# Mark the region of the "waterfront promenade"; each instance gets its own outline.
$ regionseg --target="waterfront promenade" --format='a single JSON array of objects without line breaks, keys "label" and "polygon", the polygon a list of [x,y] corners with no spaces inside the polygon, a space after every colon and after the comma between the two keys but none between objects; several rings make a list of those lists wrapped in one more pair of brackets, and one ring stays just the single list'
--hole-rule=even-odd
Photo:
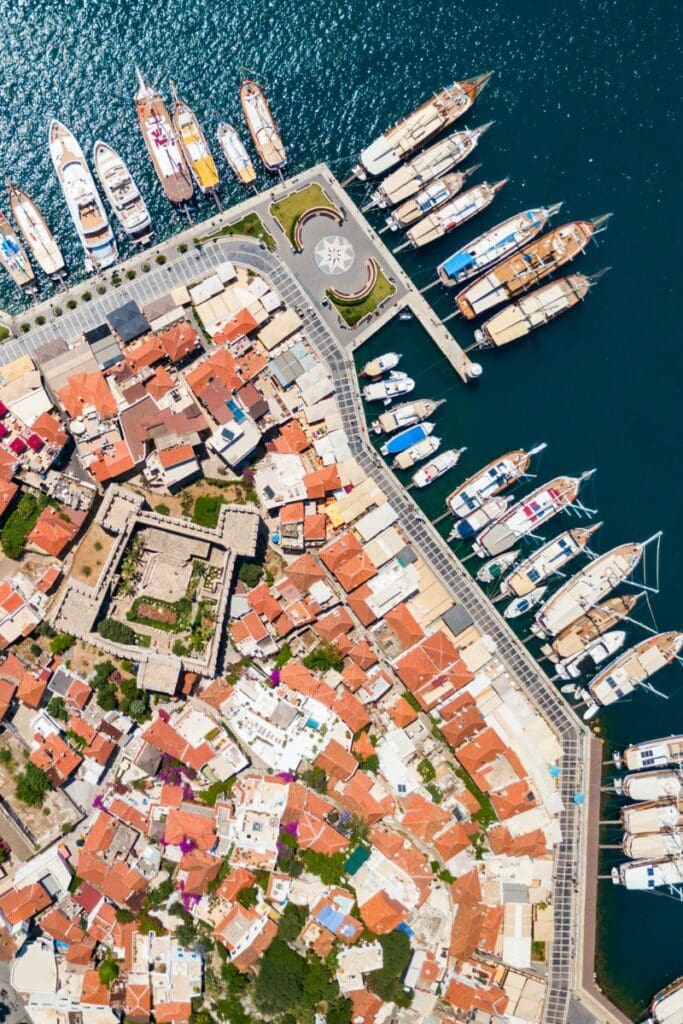
[{"label": "waterfront promenade", "polygon": [[[1,345],[0,365],[38,347],[57,335],[71,343],[86,330],[102,323],[110,311],[129,299],[144,304],[173,288],[199,280],[226,259],[251,269],[268,279],[289,306],[305,310],[303,317],[308,337],[328,366],[334,380],[342,421],[353,454],[366,474],[375,478],[399,515],[403,529],[456,601],[469,611],[478,627],[494,638],[500,658],[560,737],[563,751],[559,784],[564,807],[559,819],[563,838],[556,850],[554,885],[554,940],[549,950],[547,999],[543,1019],[546,1024],[582,1024],[625,1021],[596,990],[588,991],[584,983],[589,944],[583,946],[581,936],[595,933],[595,916],[583,917],[587,838],[584,827],[586,813],[595,813],[589,792],[582,807],[573,798],[585,789],[588,733],[523,645],[368,442],[353,358],[359,335],[342,325],[334,309],[323,305],[324,293],[319,276],[310,271],[311,254],[294,252],[267,211],[274,193],[277,197],[312,181],[320,181],[345,212],[344,234],[349,236],[357,252],[370,251],[378,257],[396,288],[386,313],[408,302],[421,321],[428,306],[326,168],[320,166],[268,192],[252,198],[200,226],[196,226],[121,267],[121,271],[149,262],[153,269],[100,294],[55,318],[47,303],[42,308],[49,322]],[[243,236],[222,236],[195,249],[191,244],[193,237],[206,234],[255,211],[279,244],[276,253]],[[152,262],[155,252],[163,252],[169,261],[161,267]],[[76,297],[87,287],[95,294],[97,281],[73,290]],[[65,293],[51,303],[65,308],[69,295]],[[184,254],[177,250],[182,242],[190,247]],[[594,903],[588,900],[589,913],[594,916]],[[382,315],[369,326],[381,325]],[[40,310],[36,307],[30,315],[33,320]]]}]

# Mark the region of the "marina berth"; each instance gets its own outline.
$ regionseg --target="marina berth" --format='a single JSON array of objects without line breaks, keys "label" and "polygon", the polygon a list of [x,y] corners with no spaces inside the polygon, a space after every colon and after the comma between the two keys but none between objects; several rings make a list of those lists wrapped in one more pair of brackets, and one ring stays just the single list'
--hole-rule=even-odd
[{"label": "marina berth", "polygon": [[619,758],[629,772],[672,766],[677,766],[683,768],[683,735],[679,734],[668,737],[650,740],[629,746]]},{"label": "marina berth", "polygon": [[474,551],[480,557],[494,556],[514,546],[519,539],[533,532],[560,512],[576,501],[581,484],[593,473],[590,471],[579,477],[557,477],[546,484],[540,486],[510,508],[502,518],[484,531],[475,542]]},{"label": "marina berth", "polygon": [[401,358],[400,354],[394,352],[390,352],[379,356],[365,364],[359,375],[364,376],[374,379],[380,377],[385,373],[396,368]]},{"label": "marina berth", "polygon": [[634,595],[622,595],[612,598],[593,607],[559,634],[551,644],[544,645],[541,649],[545,657],[554,662],[569,658],[582,651],[593,641],[631,614],[641,594]]},{"label": "marina berth", "polygon": [[614,656],[623,645],[626,638],[626,631],[620,630],[608,632],[592,641],[581,651],[569,658],[559,661],[556,666],[557,674],[562,680],[578,679],[582,674],[594,673],[598,666]]},{"label": "marina berth", "polygon": [[661,832],[645,833],[636,835],[624,834],[622,846],[625,855],[633,859],[656,859],[679,856],[683,850],[683,828],[676,828]]},{"label": "marina berth", "polygon": [[499,496],[487,499],[470,514],[454,523],[450,533],[448,539],[465,540],[473,538],[478,533],[487,526],[497,521],[508,509],[513,499],[511,497]]},{"label": "marina berth", "polygon": [[408,227],[430,212],[439,208],[448,202],[460,192],[465,182],[471,174],[478,170],[481,165],[477,164],[465,170],[452,172],[432,182],[425,188],[393,210],[386,220],[387,227],[393,231]]},{"label": "marina berth", "polygon": [[491,229],[485,232],[454,253],[436,268],[439,278],[446,287],[452,287],[462,283],[514,252],[535,238],[546,226],[550,218],[559,212],[562,202],[550,206],[528,210],[508,218]]},{"label": "marina berth", "polygon": [[240,85],[240,100],[244,118],[259,156],[266,170],[272,173],[279,172],[287,166],[287,157],[277,124],[272,114],[266,97],[260,86],[252,80],[246,79]]},{"label": "marina berth", "polygon": [[362,151],[352,175],[361,180],[384,174],[437,134],[448,127],[469,110],[493,73],[489,72],[472,78],[456,82],[440,91],[419,106],[407,116],[397,122]]},{"label": "marina berth", "polygon": [[251,159],[236,129],[226,121],[218,124],[217,135],[219,144],[227,162],[238,181],[243,185],[253,187],[256,179],[256,172]]},{"label": "marina berth", "polygon": [[639,773],[635,772],[626,775],[623,779],[619,780],[617,791],[634,801],[655,801],[669,798],[680,799],[683,794],[683,774],[682,770],[662,769]]},{"label": "marina berth", "polygon": [[555,636],[590,609],[618,585],[629,577],[641,560],[645,545],[638,543],[621,545],[596,558],[570,579],[553,595],[539,611],[534,621],[533,632],[540,637]]},{"label": "marina berth", "polygon": [[404,429],[430,417],[441,405],[445,403],[445,399],[438,400],[422,399],[412,402],[402,403],[381,415],[371,423],[371,428],[375,434],[385,433],[390,434],[397,430]]},{"label": "marina berth", "polygon": [[507,300],[516,297],[582,253],[593,237],[611,215],[607,214],[592,221],[576,221],[565,224],[536,239],[475,280],[456,296],[456,308],[467,319],[472,319]]},{"label": "marina berth", "polygon": [[473,130],[457,131],[422,152],[384,179],[371,195],[371,202],[363,208],[363,212],[375,207],[384,208],[403,203],[412,196],[421,191],[428,183],[440,178],[458,164],[465,160],[473,151],[481,137],[494,122],[490,122]]},{"label": "marina berth", "polygon": [[187,203],[192,197],[194,189],[190,172],[186,163],[184,155],[174,131],[170,115],[159,92],[145,83],[140,70],[136,67],[136,73],[138,84],[134,98],[139,124],[152,164],[168,200],[174,204]]},{"label": "marina berth", "polygon": [[449,449],[440,453],[432,460],[418,470],[413,474],[411,481],[413,486],[419,488],[424,488],[438,479],[457,465],[460,458],[466,449],[463,448],[459,449]]},{"label": "marina berth", "polygon": [[7,180],[7,184],[11,213],[20,233],[39,267],[49,277],[60,277],[65,275],[65,261],[55,238],[39,208],[25,192]]},{"label": "marina berth", "polygon": [[172,117],[174,129],[181,146],[185,158],[196,184],[203,194],[212,194],[218,189],[219,177],[215,162],[211,153],[204,133],[194,113],[187,103],[179,98],[172,83],[173,104]]},{"label": "marina berth", "polygon": [[540,453],[547,445],[541,444],[529,450],[514,450],[490,462],[475,474],[470,477],[447,497],[446,504],[449,511],[456,517],[465,517],[481,505],[483,501],[498,494],[524,476],[529,468],[533,455]]},{"label": "marina berth", "polygon": [[660,991],[653,999],[649,1009],[651,1015],[649,1024],[681,1024],[683,1020],[683,977],[678,979]]},{"label": "marina berth", "polygon": [[401,452],[394,458],[393,463],[394,468],[402,470],[406,470],[412,468],[415,464],[428,458],[436,452],[437,452],[441,444],[441,439],[432,436],[427,437]]},{"label": "marina berth", "polygon": [[0,211],[0,261],[17,286],[26,292],[34,292],[38,290],[34,272],[24,248],[4,214]]},{"label": "marina berth", "polygon": [[98,271],[110,266],[117,260],[118,256],[115,238],[95,183],[80,146],[71,132],[60,122],[53,119],[50,125],[49,136],[51,158],[71,216],[86,256],[86,266]]},{"label": "marina berth", "polygon": [[489,560],[480,567],[476,574],[477,581],[488,584],[500,580],[504,575],[515,563],[520,555],[521,549],[515,549],[504,553],[497,557]]},{"label": "marina berth", "polygon": [[507,306],[484,323],[475,333],[475,341],[480,348],[500,347],[526,336],[536,329],[548,323],[561,314],[571,309],[584,299],[596,278],[580,274],[573,274],[549,283],[523,297],[516,303]]},{"label": "marina berth", "polygon": [[542,581],[557,572],[585,549],[591,536],[595,533],[601,524],[596,524],[589,528],[577,528],[566,531],[542,546],[517,567],[513,573],[500,583],[500,595],[506,595],[522,596],[532,590]]},{"label": "marina berth", "polygon": [[435,424],[430,422],[423,422],[393,435],[390,439],[383,444],[380,449],[381,454],[385,456],[398,454],[414,445],[425,438],[432,434],[435,428]]},{"label": "marina berth", "polygon": [[152,233],[151,217],[142,196],[123,159],[108,144],[98,140],[95,144],[93,157],[96,172],[110,207],[128,236],[132,241],[143,242],[148,240]]},{"label": "marina berth", "polygon": [[667,632],[648,637],[619,657],[593,679],[588,688],[590,699],[588,707],[583,717],[588,720],[596,714],[600,707],[610,705],[633,692],[637,686],[645,684],[657,672],[675,659],[683,645],[683,634],[676,632]]},{"label": "marina berth", "polygon": [[395,399],[411,392],[415,387],[415,381],[404,373],[399,371],[391,371],[385,379],[367,385],[363,390],[362,395],[364,400],[369,402],[376,401],[384,401],[387,405]]},{"label": "marina berth", "polygon": [[[631,890],[651,890],[662,886],[673,887],[683,883],[683,855],[673,858],[649,859],[636,861],[632,863],[624,863],[612,869],[611,876],[614,884],[620,884]],[[669,1018],[677,1024],[680,1024],[680,1018]]]},{"label": "marina berth", "polygon": [[672,830],[683,827],[683,809],[676,798],[662,801],[654,801],[623,806],[620,813],[621,822],[626,832],[633,834],[641,834]]},{"label": "marina berth", "polygon": [[470,188],[437,210],[429,214],[407,231],[405,244],[398,249],[408,247],[419,248],[438,240],[462,225],[487,208],[509,179],[504,179],[494,184],[483,183]]}]

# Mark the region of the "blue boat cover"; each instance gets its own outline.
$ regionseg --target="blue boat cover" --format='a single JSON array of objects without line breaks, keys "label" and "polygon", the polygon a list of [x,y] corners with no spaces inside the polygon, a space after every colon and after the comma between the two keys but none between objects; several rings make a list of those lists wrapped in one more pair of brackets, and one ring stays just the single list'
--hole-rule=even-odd
[{"label": "blue boat cover", "polygon": [[423,424],[418,424],[401,432],[390,439],[382,447],[382,451],[388,454],[397,454],[403,451],[422,440],[428,435]]}]

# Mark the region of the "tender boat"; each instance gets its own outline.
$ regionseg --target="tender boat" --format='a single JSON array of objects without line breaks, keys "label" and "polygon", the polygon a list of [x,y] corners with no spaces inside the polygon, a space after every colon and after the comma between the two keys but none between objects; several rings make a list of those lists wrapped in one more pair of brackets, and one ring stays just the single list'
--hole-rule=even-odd
[{"label": "tender boat", "polygon": [[396,248],[396,252],[408,247],[419,248],[438,240],[462,225],[487,208],[500,190],[507,183],[508,179],[503,179],[495,184],[483,183],[473,187],[462,193],[443,207],[425,217],[407,231],[405,244]]},{"label": "tender boat", "polygon": [[456,309],[467,319],[472,319],[510,298],[514,299],[583,252],[593,237],[611,215],[607,214],[592,221],[576,221],[558,227],[527,245],[479,277],[456,296]]},{"label": "tender boat", "polygon": [[437,134],[452,124],[469,110],[491,77],[492,71],[470,79],[458,81],[444,88],[419,106],[410,114],[397,122],[361,152],[352,174],[358,179],[365,180],[370,176],[376,176],[384,174]]},{"label": "tender boat", "polygon": [[517,618],[528,613],[540,602],[547,590],[547,586],[541,586],[534,589],[524,596],[513,599],[504,611],[504,617],[507,619]]},{"label": "tender boat", "polygon": [[197,185],[203,194],[213,194],[219,187],[219,177],[217,168],[203,131],[194,113],[187,103],[178,97],[175,87],[172,83],[171,87],[174,101],[172,111],[173,126],[187,164]]},{"label": "tender boat", "polygon": [[625,855],[634,859],[656,859],[679,856],[683,855],[683,826],[666,831],[640,834],[638,835],[624,834],[622,846]]},{"label": "tender boat", "polygon": [[159,92],[145,83],[140,70],[136,67],[138,86],[135,93],[135,105],[141,131],[153,166],[167,198],[173,204],[187,203],[193,196],[193,185],[192,178],[174,130],[170,115]]},{"label": "tender boat", "polygon": [[501,519],[483,532],[474,544],[474,552],[482,558],[499,554],[512,547],[523,537],[533,532],[563,510],[575,502],[581,485],[593,473],[590,471],[578,477],[557,477],[549,482],[538,487],[511,507]]},{"label": "tender boat", "polygon": [[681,1024],[683,1020],[683,977],[673,982],[660,991],[651,1002],[649,1010],[651,1017],[648,1024]]},{"label": "tender boat", "polygon": [[133,241],[146,242],[152,234],[151,218],[142,196],[123,159],[108,145],[99,139],[94,145],[94,164],[98,177],[110,206],[127,235]]},{"label": "tender boat", "polygon": [[489,463],[468,479],[447,497],[446,502],[449,511],[455,516],[460,518],[468,515],[477,508],[487,499],[496,495],[518,481],[528,471],[533,455],[540,453],[547,446],[541,443],[528,451],[520,450],[511,451]]},{"label": "tender boat", "polygon": [[[674,887],[683,883],[683,855],[675,858],[647,859],[641,860],[630,863],[623,863],[612,868],[611,877],[614,884],[620,884],[631,890],[644,890],[649,891],[662,886]],[[681,1016],[658,1018],[663,1021],[668,1021],[672,1024],[680,1024]]]},{"label": "tender boat", "polygon": [[4,213],[0,212],[0,261],[17,286],[27,293],[36,293],[38,287],[34,272],[25,250],[6,217]]},{"label": "tender boat", "polygon": [[25,242],[43,273],[52,278],[65,276],[65,261],[53,234],[39,208],[25,192],[7,180],[11,214]]},{"label": "tender boat", "polygon": [[514,215],[477,237],[440,264],[437,270],[440,280],[445,286],[450,287],[460,284],[514,252],[536,237],[544,229],[551,217],[555,216],[560,210],[562,202],[553,205],[529,210]]},{"label": "tender boat", "polygon": [[393,435],[381,446],[380,450],[381,454],[385,456],[398,454],[416,444],[420,441],[432,434],[435,428],[435,424],[431,422],[423,422]]},{"label": "tender boat", "polygon": [[626,617],[630,615],[641,595],[637,594],[614,597],[595,606],[560,633],[551,644],[544,645],[541,649],[544,655],[554,662],[570,657],[582,651],[596,638],[602,635]]},{"label": "tender boat", "polygon": [[583,274],[573,274],[549,283],[533,291],[515,303],[507,306],[484,323],[474,334],[475,341],[480,348],[501,347],[513,341],[524,337],[580,303],[586,296],[590,288],[597,280],[599,275],[587,276]]},{"label": "tender boat", "polygon": [[521,549],[515,549],[504,553],[497,557],[489,560],[480,567],[476,574],[476,579],[480,582],[488,584],[501,579],[504,575],[514,564],[518,558]]},{"label": "tender boat", "polygon": [[637,773],[631,773],[618,781],[618,786],[615,786],[616,791],[634,801],[656,801],[669,798],[680,800],[683,795],[683,771],[670,769],[662,769]]},{"label": "tender boat", "polygon": [[626,631],[610,631],[592,641],[580,652],[557,663],[557,675],[563,680],[577,679],[583,674],[594,673],[598,666],[616,654],[624,644],[626,637]]},{"label": "tender boat", "polygon": [[428,458],[438,450],[441,444],[441,439],[431,436],[419,441],[414,445],[398,454],[393,461],[394,468],[402,470],[406,470],[412,468],[415,464]]},{"label": "tender boat", "polygon": [[683,809],[676,798],[662,801],[651,801],[633,804],[622,807],[620,813],[620,819],[625,831],[631,834],[644,834],[674,829],[683,827]]},{"label": "tender boat", "polygon": [[371,428],[375,434],[388,433],[411,426],[428,418],[443,404],[445,404],[445,399],[437,400],[423,399],[412,402],[403,403],[384,413],[371,423]]},{"label": "tender boat", "polygon": [[430,212],[440,208],[460,192],[465,182],[472,173],[482,166],[478,164],[461,171],[454,171],[430,183],[422,190],[392,211],[386,220],[387,227],[393,231],[408,227]]},{"label": "tender boat", "polygon": [[484,528],[497,521],[508,509],[513,499],[511,497],[497,496],[488,499],[482,503],[471,513],[455,522],[450,532],[448,539],[466,540],[471,539]]},{"label": "tender boat", "polygon": [[595,605],[611,591],[630,576],[641,560],[644,548],[642,543],[630,543],[621,545],[596,558],[570,579],[550,598],[537,614],[532,629],[536,636],[543,637],[555,636]]},{"label": "tender boat", "polygon": [[54,119],[50,123],[49,136],[51,158],[70,213],[86,255],[86,266],[98,271],[110,266],[117,260],[118,254],[115,238],[101,199],[81,148],[72,133],[60,122]]},{"label": "tender boat", "polygon": [[390,352],[381,355],[365,364],[359,376],[364,376],[375,379],[383,375],[384,373],[394,369],[398,366],[401,356],[394,352]]},{"label": "tender boat", "polygon": [[494,122],[490,122],[475,129],[455,132],[448,136],[400,167],[381,182],[379,186],[372,192],[370,203],[363,207],[363,212],[376,207],[385,208],[403,203],[436,179],[441,177],[464,160],[472,153],[481,137]]},{"label": "tender boat", "polygon": [[409,393],[415,388],[415,381],[400,371],[391,371],[386,379],[368,385],[364,388],[362,394],[365,401],[384,401],[387,405],[396,398]]},{"label": "tender boat", "polygon": [[277,124],[272,114],[264,92],[256,82],[245,78],[240,87],[240,101],[246,123],[259,156],[266,170],[275,173],[282,170],[287,164],[287,157]]},{"label": "tender boat", "polygon": [[459,449],[448,449],[440,453],[432,460],[418,470],[413,475],[411,479],[412,485],[418,488],[423,488],[429,485],[456,466],[461,456],[466,449],[463,448]]},{"label": "tender boat", "polygon": [[571,560],[586,548],[589,539],[601,524],[596,524],[588,529],[575,528],[564,532],[541,547],[518,566],[513,574],[501,581],[500,594],[504,596],[510,595],[521,596],[531,591],[541,582],[559,571]]},{"label": "tender boat", "polygon": [[596,677],[588,686],[589,702],[583,716],[585,720],[591,719],[601,707],[608,706],[633,692],[636,687],[645,683],[658,671],[675,660],[683,644],[683,633],[667,632],[648,637],[630,649],[614,661]]},{"label": "tender boat", "polygon": [[683,734],[679,734],[668,737],[650,740],[629,746],[623,753],[623,761],[628,771],[632,772],[644,769],[660,768],[670,766],[677,766],[683,768]]},{"label": "tender boat", "polygon": [[222,122],[218,125],[217,134],[219,144],[227,162],[239,182],[246,186],[253,186],[257,176],[251,159],[236,129],[227,122]]}]

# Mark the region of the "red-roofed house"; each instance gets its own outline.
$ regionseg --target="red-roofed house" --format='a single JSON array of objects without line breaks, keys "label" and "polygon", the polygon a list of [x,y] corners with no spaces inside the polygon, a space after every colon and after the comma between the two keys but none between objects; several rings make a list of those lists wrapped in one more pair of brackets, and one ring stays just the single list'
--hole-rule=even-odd
[{"label": "red-roofed house", "polygon": [[44,553],[58,558],[73,541],[78,534],[82,523],[78,521],[78,517],[71,518],[66,512],[59,511],[51,506],[47,506],[40,514],[27,539],[30,546]]},{"label": "red-roofed house", "polygon": [[182,322],[171,327],[159,334],[158,340],[162,348],[170,360],[174,363],[180,363],[194,353],[201,349],[200,341],[196,330],[189,322]]},{"label": "red-roofed house", "polygon": [[102,420],[116,416],[117,404],[104,376],[99,370],[90,373],[83,372],[72,375],[67,382],[56,394],[60,403],[72,419],[79,418],[88,406],[94,407]]}]

